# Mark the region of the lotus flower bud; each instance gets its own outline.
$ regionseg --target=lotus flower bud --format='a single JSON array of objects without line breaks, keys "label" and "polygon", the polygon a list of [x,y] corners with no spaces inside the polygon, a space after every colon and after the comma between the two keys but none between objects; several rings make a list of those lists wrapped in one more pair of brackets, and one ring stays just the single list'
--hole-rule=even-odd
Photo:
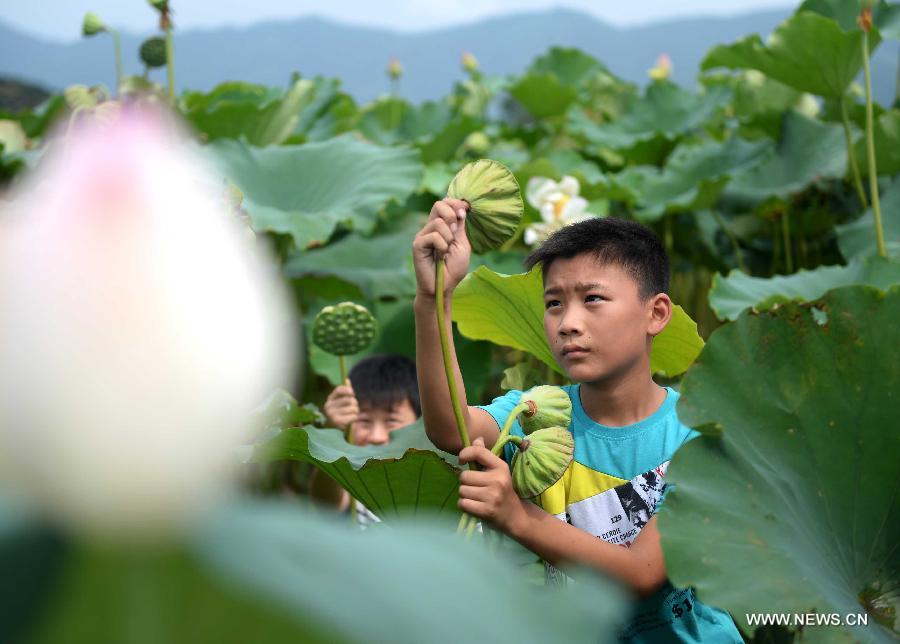
[{"label": "lotus flower bud", "polygon": [[514,489],[521,498],[532,498],[544,492],[561,478],[574,458],[574,441],[571,433],[563,427],[550,427],[535,431],[520,443],[511,463],[511,476]]},{"label": "lotus flower bud", "polygon": [[73,125],[64,145],[51,147],[35,175],[28,176],[0,215],[0,433],[0,479],[52,518],[72,530],[124,538],[162,536],[180,529],[227,489],[236,446],[249,438],[249,412],[275,388],[290,380],[295,333],[290,327],[290,301],[273,264],[244,242],[240,226],[223,204],[220,186],[190,154],[185,140],[166,116],[130,105],[108,113],[107,120],[88,115]]},{"label": "lotus flower bud", "polygon": [[477,154],[484,154],[490,146],[490,140],[484,132],[480,131],[476,131],[469,134],[466,138],[463,144],[464,148]]},{"label": "lotus flower bud", "polygon": [[654,80],[664,80],[670,78],[672,71],[672,62],[670,56],[665,53],[658,55],[655,66],[648,71],[648,75]]},{"label": "lotus flower bud", "polygon": [[314,343],[323,350],[333,355],[339,356],[355,354],[365,349],[373,341],[377,327],[376,321],[370,312],[363,306],[350,302],[344,302],[339,304],[323,308],[316,317],[313,323],[312,336]]},{"label": "lotus flower bud", "polygon": [[572,408],[570,396],[560,387],[545,385],[534,387],[522,395],[521,402],[529,405],[529,410],[522,413],[522,425],[524,433],[528,435],[543,428],[556,426],[567,428],[571,421]]},{"label": "lotus flower bud", "polygon": [[100,18],[94,12],[87,12],[84,17],[82,27],[82,32],[83,36],[88,37],[95,35],[104,31],[106,31],[106,27]]},{"label": "lotus flower bud", "polygon": [[139,54],[140,58],[148,68],[157,68],[166,66],[167,60],[165,39],[158,37],[153,37],[144,41],[139,50]]},{"label": "lotus flower bud", "polygon": [[476,58],[472,53],[468,52],[464,52],[462,56],[461,63],[463,70],[471,74],[479,70],[479,64]]},{"label": "lotus flower bud", "polygon": [[400,62],[397,58],[392,58],[389,62],[387,69],[388,76],[392,79],[395,80],[399,79],[402,75],[403,71],[403,68]]},{"label": "lotus flower bud", "polygon": [[501,163],[488,159],[480,159],[463,167],[453,179],[448,189],[447,197],[466,201],[470,207],[466,220],[466,232],[474,252],[482,253],[499,247],[515,233],[521,220],[524,209],[518,183],[512,172]]}]

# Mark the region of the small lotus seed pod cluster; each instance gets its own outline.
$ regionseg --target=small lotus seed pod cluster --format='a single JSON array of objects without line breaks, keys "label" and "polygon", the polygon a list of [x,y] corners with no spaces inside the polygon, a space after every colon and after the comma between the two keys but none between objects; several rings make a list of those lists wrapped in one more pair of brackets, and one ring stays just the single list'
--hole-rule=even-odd
[{"label": "small lotus seed pod cluster", "polygon": [[547,427],[568,427],[571,421],[572,406],[570,397],[561,387],[543,385],[534,387],[522,395],[522,402],[529,405],[529,409],[523,412],[521,422],[524,433],[528,436],[537,430]]},{"label": "small lotus seed pod cluster", "polygon": [[453,179],[448,189],[447,197],[466,201],[470,206],[466,221],[466,233],[474,252],[479,254],[499,247],[516,232],[524,211],[523,203],[518,183],[512,172],[501,163],[488,159],[480,159],[463,167]]},{"label": "small lotus seed pod cluster", "polygon": [[353,302],[343,302],[336,305],[324,307],[314,319],[312,334],[313,342],[323,350],[333,355],[340,356],[355,354],[363,350],[371,343],[375,336],[377,327],[376,320],[366,308]]},{"label": "small lotus seed pod cluster", "polygon": [[549,427],[534,431],[520,443],[511,464],[513,486],[520,498],[532,498],[544,492],[561,478],[574,457],[574,442],[570,431],[563,427]]}]

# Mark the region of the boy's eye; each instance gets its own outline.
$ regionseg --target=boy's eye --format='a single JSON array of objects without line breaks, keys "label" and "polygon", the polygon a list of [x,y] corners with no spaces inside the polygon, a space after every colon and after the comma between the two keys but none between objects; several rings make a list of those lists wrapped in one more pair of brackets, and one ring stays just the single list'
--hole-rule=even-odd
[{"label": "boy's eye", "polygon": [[585,297],[585,302],[591,302],[602,301],[606,299],[603,296],[595,294],[590,294]]},{"label": "boy's eye", "polygon": [[559,300],[549,300],[545,302],[545,309],[549,309],[553,307],[557,306],[560,304]]}]

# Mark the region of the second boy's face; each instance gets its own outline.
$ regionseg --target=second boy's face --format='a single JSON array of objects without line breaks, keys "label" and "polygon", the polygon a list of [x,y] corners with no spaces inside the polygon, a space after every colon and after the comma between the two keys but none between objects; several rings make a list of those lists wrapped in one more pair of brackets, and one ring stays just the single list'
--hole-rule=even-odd
[{"label": "second boy's face", "polygon": [[613,382],[646,364],[648,333],[659,332],[654,325],[652,300],[641,301],[636,281],[619,265],[601,264],[591,255],[583,254],[572,258],[554,260],[544,276],[544,330],[553,355],[570,379],[576,382]]},{"label": "second boy's face", "polygon": [[417,416],[409,400],[405,398],[402,402],[396,403],[389,408],[370,406],[361,407],[358,418],[353,424],[353,442],[358,445],[383,444],[387,443],[391,432],[416,422]]}]

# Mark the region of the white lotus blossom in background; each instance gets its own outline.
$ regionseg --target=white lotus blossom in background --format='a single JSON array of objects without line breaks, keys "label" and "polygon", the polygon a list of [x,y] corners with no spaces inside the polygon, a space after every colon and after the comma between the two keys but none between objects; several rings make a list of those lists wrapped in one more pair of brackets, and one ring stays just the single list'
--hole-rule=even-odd
[{"label": "white lotus blossom in background", "polygon": [[289,300],[262,248],[248,242],[241,223],[228,209],[219,184],[188,152],[180,133],[166,114],[126,106],[108,118],[79,123],[67,138],[54,143],[41,165],[0,213],[0,481],[60,524],[77,531],[127,537],[167,534],[180,528],[228,488],[236,444],[247,441],[246,413],[276,386],[288,384],[295,347]]},{"label": "white lotus blossom in background", "polygon": [[531,177],[526,186],[526,198],[529,204],[540,212],[543,222],[529,225],[524,232],[524,242],[531,247],[542,241],[563,226],[597,216],[587,211],[588,201],[579,196],[580,186],[576,178],[566,175],[558,182],[545,177]]}]

